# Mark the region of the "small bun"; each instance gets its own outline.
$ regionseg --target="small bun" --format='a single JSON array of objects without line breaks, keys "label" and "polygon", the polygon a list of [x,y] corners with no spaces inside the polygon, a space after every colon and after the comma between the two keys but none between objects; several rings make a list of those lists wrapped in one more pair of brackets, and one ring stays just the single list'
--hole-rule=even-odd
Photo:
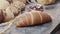
[{"label": "small bun", "polygon": [[18,10],[16,7],[12,6],[10,6],[11,13],[12,11],[15,16],[19,14],[18,13],[22,11],[20,10],[19,12]]},{"label": "small bun", "polygon": [[10,5],[8,1],[4,0],[0,0],[0,9],[5,9]]},{"label": "small bun", "polygon": [[12,13],[9,7],[7,7],[7,8],[4,12],[3,10],[4,20],[5,22],[9,21],[14,18],[14,16],[13,11]]}]

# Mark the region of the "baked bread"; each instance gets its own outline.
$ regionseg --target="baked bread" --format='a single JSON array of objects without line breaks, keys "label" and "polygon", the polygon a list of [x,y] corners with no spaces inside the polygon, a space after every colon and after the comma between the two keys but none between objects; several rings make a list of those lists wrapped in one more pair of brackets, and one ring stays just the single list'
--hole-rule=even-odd
[{"label": "baked bread", "polygon": [[47,22],[51,22],[52,20],[50,16],[50,15],[47,14],[43,12],[37,11],[30,11],[32,12],[28,12],[23,14],[19,16],[18,17],[15,22],[17,24],[15,25],[19,27],[26,26],[27,26],[39,24],[43,24]]},{"label": "baked bread", "polygon": [[10,5],[8,1],[4,0],[0,0],[0,9],[5,9]]},{"label": "baked bread", "polygon": [[[19,15],[17,14],[22,12],[20,11],[23,10],[25,6],[26,5],[22,2],[18,1],[14,1],[14,2],[10,4],[7,0],[0,0],[0,22],[3,22],[1,21],[5,22],[9,21],[13,19],[14,19],[15,15]],[[10,0],[10,1],[11,1],[12,0]]]},{"label": "baked bread", "polygon": [[55,3],[55,0],[37,0],[38,3],[46,5],[49,4]]},{"label": "baked bread", "polygon": [[18,15],[19,12],[20,14],[21,10],[19,10],[15,7],[13,6],[9,6],[10,9],[8,10],[12,10],[11,11],[14,15],[14,16]]},{"label": "baked bread", "polygon": [[9,7],[6,7],[8,8],[4,10],[0,10],[0,22],[7,22],[11,20],[12,19],[14,19],[14,16],[13,11],[12,13]]},{"label": "baked bread", "polygon": [[14,19],[14,16],[13,11],[12,13],[9,7],[8,6],[6,10],[3,10],[4,22],[10,21],[10,20]]},{"label": "baked bread", "polygon": [[14,1],[11,5],[15,7],[19,10],[23,10],[25,8],[25,4],[19,1]]}]

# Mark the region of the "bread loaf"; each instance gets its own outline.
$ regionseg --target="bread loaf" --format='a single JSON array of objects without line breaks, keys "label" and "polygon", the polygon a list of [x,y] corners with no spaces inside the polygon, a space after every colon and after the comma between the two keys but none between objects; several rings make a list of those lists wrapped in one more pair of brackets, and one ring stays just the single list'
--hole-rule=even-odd
[{"label": "bread loaf", "polygon": [[28,26],[38,24],[43,24],[47,22],[51,22],[52,20],[50,16],[50,15],[47,14],[43,12],[37,11],[30,11],[32,12],[28,12],[21,15],[19,17],[16,21],[16,26]]}]

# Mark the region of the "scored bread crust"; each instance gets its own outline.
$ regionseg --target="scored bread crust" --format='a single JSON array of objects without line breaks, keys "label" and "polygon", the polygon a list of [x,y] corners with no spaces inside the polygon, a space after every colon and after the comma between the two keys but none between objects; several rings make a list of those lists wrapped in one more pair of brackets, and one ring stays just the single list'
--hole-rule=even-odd
[{"label": "scored bread crust", "polygon": [[31,12],[29,13],[31,17],[31,24],[32,26],[34,22],[33,18],[34,20],[34,18]]},{"label": "scored bread crust", "polygon": [[41,22],[41,18],[38,12],[31,12],[33,16],[33,19],[35,24],[39,24]]},{"label": "scored bread crust", "polygon": [[51,17],[47,14],[44,12],[41,13],[42,19],[43,22],[41,23],[48,22],[52,21]]},{"label": "scored bread crust", "polygon": [[27,25],[31,24],[31,17],[29,13],[24,14],[26,15],[28,23],[27,24]]},{"label": "scored bread crust", "polygon": [[[17,22],[18,24],[15,25],[18,26],[28,26],[38,24],[43,24],[47,22],[51,22],[52,20],[50,16],[51,15],[46,14],[45,12],[41,12],[37,11],[38,12],[32,11],[34,12],[28,12],[23,14],[18,18],[22,18],[18,21],[20,21],[22,20],[23,21],[22,24],[23,23],[25,23],[21,25],[17,25],[20,24],[22,23],[21,22],[18,22],[17,20],[16,24]],[[26,18],[27,15],[27,20]],[[28,25],[27,23],[28,20]]]}]

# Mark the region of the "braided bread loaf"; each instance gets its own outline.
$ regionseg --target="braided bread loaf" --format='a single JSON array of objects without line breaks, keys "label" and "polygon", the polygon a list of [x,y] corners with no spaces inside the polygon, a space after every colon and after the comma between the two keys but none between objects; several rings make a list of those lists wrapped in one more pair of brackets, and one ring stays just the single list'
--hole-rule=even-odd
[{"label": "braided bread loaf", "polygon": [[16,21],[16,26],[28,26],[37,24],[41,24],[52,21],[50,16],[47,14],[43,12],[37,11],[31,11],[33,12],[28,12],[21,15],[19,17]]}]

